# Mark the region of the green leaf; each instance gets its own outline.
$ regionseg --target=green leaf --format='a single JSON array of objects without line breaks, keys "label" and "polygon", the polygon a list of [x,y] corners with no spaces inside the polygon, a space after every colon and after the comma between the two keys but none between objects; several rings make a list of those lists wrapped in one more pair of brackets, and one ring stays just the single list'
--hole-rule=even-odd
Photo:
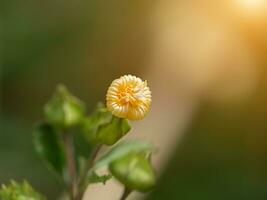
[{"label": "green leaf", "polygon": [[94,172],[92,172],[92,174],[91,172],[87,178],[87,185],[93,183],[103,183],[105,185],[106,182],[112,178],[112,175],[110,174],[105,175],[101,175],[101,176],[97,174]]},{"label": "green leaf", "polygon": [[144,154],[135,154],[131,153],[133,154],[128,154],[110,163],[109,169],[116,179],[126,186],[126,188],[133,190],[137,190],[142,192],[146,192],[150,190],[155,184],[156,180],[155,175],[155,173],[150,163]]},{"label": "green leaf", "polygon": [[92,116],[84,120],[84,125],[83,132],[89,143],[94,145],[99,144],[113,145],[129,132],[131,128],[127,119],[119,118],[115,116],[112,115],[107,109],[102,106],[99,106],[96,111],[92,114]]},{"label": "green leaf", "polygon": [[127,120],[113,116],[110,123],[105,125],[101,125],[98,130],[98,139],[103,143],[107,145],[112,145],[114,144],[122,138],[125,134],[131,130],[130,126]]},{"label": "green leaf", "polygon": [[31,187],[29,183],[25,181],[22,183],[18,183],[14,181],[9,181],[11,182],[7,185],[5,185],[3,184],[1,189],[0,190],[0,199],[3,200],[46,200],[46,198],[42,195],[37,192]]},{"label": "green leaf", "polygon": [[107,167],[111,162],[124,156],[130,153],[149,153],[153,151],[154,149],[153,145],[150,143],[142,141],[136,140],[132,141],[130,141],[121,143],[112,148],[109,152],[104,155],[95,163],[94,168],[95,169],[97,169],[103,167]]},{"label": "green leaf", "polygon": [[60,138],[60,134],[50,125],[44,122],[41,122],[35,127],[34,132],[34,143],[35,149],[39,156],[47,163],[50,168],[57,172],[60,176],[64,178],[65,173],[65,169],[66,163],[65,158],[64,147],[61,139]]},{"label": "green leaf", "polygon": [[75,126],[80,123],[84,115],[85,111],[85,106],[83,102],[74,96],[67,90],[65,86],[61,85],[58,85],[54,94],[50,101],[45,105],[44,110],[45,116],[47,121],[53,125],[61,129],[66,129]]},{"label": "green leaf", "polygon": [[81,130],[73,130],[73,138],[74,142],[75,154],[77,158],[80,157],[84,157],[82,158],[88,159],[90,158],[91,152],[93,148],[91,145],[89,145],[85,137],[84,136],[80,131]]},{"label": "green leaf", "polygon": [[88,161],[90,158],[92,150],[92,146],[90,146],[84,137],[85,136],[78,131],[80,130],[76,130],[76,131],[73,135],[74,142],[74,146],[75,152],[74,150],[75,155],[77,170],[77,172],[80,176],[86,174],[86,168]]}]

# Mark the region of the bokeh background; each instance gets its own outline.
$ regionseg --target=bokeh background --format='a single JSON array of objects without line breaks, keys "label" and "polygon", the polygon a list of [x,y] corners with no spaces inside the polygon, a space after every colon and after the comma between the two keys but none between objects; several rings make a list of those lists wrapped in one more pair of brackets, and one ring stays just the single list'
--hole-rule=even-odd
[{"label": "bokeh background", "polygon": [[[89,114],[98,101],[104,101],[106,90],[112,80],[124,74],[134,74],[148,80],[153,93],[153,103],[151,111],[146,119],[134,125],[137,133],[131,133],[131,137],[145,138],[154,142],[160,151],[155,156],[155,163],[159,176],[158,185],[148,196],[143,197],[132,195],[132,199],[145,198],[152,200],[170,199],[193,200],[267,200],[267,29],[267,0],[261,0],[137,0],[133,1],[111,0],[45,0],[1,0],[1,34],[0,103],[1,107],[0,122],[0,182],[3,183],[12,178],[18,180],[28,179],[37,189],[47,195],[51,199],[56,199],[60,194],[62,187],[33,151],[32,138],[32,128],[35,122],[42,118],[43,105],[49,98],[57,83],[63,83],[77,96],[85,100]],[[97,199],[114,199],[112,185],[105,190],[111,194]]]}]

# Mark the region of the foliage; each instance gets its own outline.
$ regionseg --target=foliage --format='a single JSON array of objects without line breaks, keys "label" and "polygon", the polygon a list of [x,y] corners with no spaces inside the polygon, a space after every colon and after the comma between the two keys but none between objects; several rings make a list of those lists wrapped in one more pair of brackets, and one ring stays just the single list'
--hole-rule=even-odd
[{"label": "foliage", "polygon": [[50,125],[49,124],[44,122],[41,122],[35,127],[34,132],[34,143],[35,149],[39,156],[48,164],[49,168],[50,168],[56,172],[60,177],[64,177],[66,165],[66,161],[63,144],[59,135],[55,128],[54,128]]},{"label": "foliage", "polygon": [[[128,119],[115,116],[106,108],[100,103],[91,115],[87,116],[85,112],[85,104],[67,90],[65,86],[59,84],[53,96],[44,107],[44,119],[35,126],[34,131],[34,146],[37,153],[50,169],[54,171],[58,178],[65,183],[69,196],[70,200],[80,200],[89,184],[101,183],[105,184],[109,180],[114,177],[124,185],[129,190],[136,190],[144,192],[149,190],[155,185],[155,174],[147,155],[151,155],[153,151],[153,145],[143,141],[131,141],[120,143],[112,148],[98,159],[96,159],[100,148],[104,145],[111,146],[115,144],[125,136],[131,129]],[[28,183],[18,184],[12,180],[9,186],[3,186],[0,195],[2,195],[1,200],[43,200],[44,198],[33,190]],[[104,168],[109,169],[109,173],[102,175],[98,175],[97,169]]]},{"label": "foliage", "polygon": [[148,159],[147,159],[145,154],[141,153],[137,154],[136,153],[132,153],[126,155],[111,162],[110,166],[110,170],[115,177],[128,188],[134,190],[136,190],[144,192],[149,191],[155,184],[155,176],[154,171]]},{"label": "foliage", "polygon": [[105,185],[107,181],[111,179],[112,177],[112,175],[110,174],[105,175],[101,175],[101,176],[96,173],[97,172],[93,172],[88,176],[87,180],[88,182],[87,181],[88,185],[90,182],[91,184],[94,183],[103,183]]},{"label": "foliage", "polygon": [[152,152],[154,147],[153,146],[152,144],[147,142],[138,140],[133,140],[135,141],[130,141],[121,143],[114,147],[107,153],[99,159],[96,163],[94,167],[96,169],[103,167],[107,167],[113,161],[132,153],[150,153]]},{"label": "foliage", "polygon": [[112,145],[114,144],[130,131],[131,128],[127,119],[119,118],[115,116],[114,116],[101,104],[99,104],[98,107],[94,113],[89,117],[84,120],[84,124],[83,131],[85,135],[85,136],[90,144],[101,144]]},{"label": "foliage", "polygon": [[51,100],[45,105],[44,110],[45,117],[47,121],[53,125],[62,129],[64,129],[77,125],[81,120],[85,111],[85,107],[84,103],[79,100],[79,99],[75,97],[67,90],[65,86],[61,85],[58,85],[54,94]]},{"label": "foliage", "polygon": [[21,183],[18,183],[14,181],[10,181],[10,183],[6,185],[3,184],[1,189],[0,192],[0,199],[3,200],[46,200],[46,198],[37,192],[31,187],[29,183],[25,181]]}]

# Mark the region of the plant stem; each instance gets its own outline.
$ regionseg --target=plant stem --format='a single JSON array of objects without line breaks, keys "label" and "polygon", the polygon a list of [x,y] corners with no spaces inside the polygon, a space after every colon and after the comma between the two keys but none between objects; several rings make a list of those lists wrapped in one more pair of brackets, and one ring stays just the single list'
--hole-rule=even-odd
[{"label": "plant stem", "polygon": [[73,138],[73,136],[69,133],[63,133],[63,138],[65,149],[66,157],[67,161],[67,165],[69,177],[69,187],[70,199],[73,200],[75,199],[75,197],[77,190],[76,180],[77,176],[76,171],[76,166],[74,156]]},{"label": "plant stem", "polygon": [[81,200],[85,189],[84,187],[86,179],[87,173],[93,166],[96,159],[97,155],[99,152],[102,146],[103,145],[97,145],[92,151],[90,158],[88,161],[86,171],[85,169],[85,174],[83,174],[81,178],[78,182],[78,186],[79,186],[78,190],[77,199],[75,200]]},{"label": "plant stem", "polygon": [[131,194],[132,190],[131,190],[126,187],[125,186],[124,191],[120,199],[121,200],[126,200],[129,195]]},{"label": "plant stem", "polygon": [[91,154],[91,156],[88,162],[87,169],[88,170],[93,167],[94,163],[96,159],[97,155],[99,152],[102,146],[103,145],[97,145],[93,150]]}]

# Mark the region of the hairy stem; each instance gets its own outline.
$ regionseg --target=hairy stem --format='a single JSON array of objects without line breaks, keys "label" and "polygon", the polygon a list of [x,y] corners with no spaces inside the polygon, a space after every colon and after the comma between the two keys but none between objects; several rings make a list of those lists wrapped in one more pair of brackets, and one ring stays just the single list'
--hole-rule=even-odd
[{"label": "hairy stem", "polygon": [[76,166],[74,156],[73,138],[73,136],[69,133],[65,133],[63,134],[63,138],[65,149],[66,157],[67,161],[67,165],[69,177],[69,191],[71,200],[75,200],[75,196],[77,191],[77,182]]},{"label": "hairy stem", "polygon": [[131,190],[126,187],[125,186],[124,191],[120,199],[121,200],[126,200],[129,195],[131,194],[132,190]]}]

